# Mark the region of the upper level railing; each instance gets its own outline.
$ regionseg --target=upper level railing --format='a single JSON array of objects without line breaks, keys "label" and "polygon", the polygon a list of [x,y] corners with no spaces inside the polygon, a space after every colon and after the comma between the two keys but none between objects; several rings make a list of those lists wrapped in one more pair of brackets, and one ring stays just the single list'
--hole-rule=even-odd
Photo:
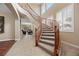
[{"label": "upper level railing", "polygon": [[31,15],[34,19],[36,21],[39,23],[39,18],[41,18],[41,16],[40,16],[34,11],[30,5],[31,4],[25,3],[27,4],[20,4],[19,2],[19,5]]}]

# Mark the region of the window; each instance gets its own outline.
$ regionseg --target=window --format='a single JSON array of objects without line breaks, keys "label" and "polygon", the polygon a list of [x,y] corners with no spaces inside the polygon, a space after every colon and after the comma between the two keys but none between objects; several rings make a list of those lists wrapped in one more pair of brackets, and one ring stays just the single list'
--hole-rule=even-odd
[{"label": "window", "polygon": [[41,10],[43,11],[41,12],[42,14],[45,13],[45,9],[46,11],[45,7],[46,9],[45,4],[42,4]]},{"label": "window", "polygon": [[50,8],[55,4],[53,3],[47,3],[46,6],[47,11],[49,8]]},{"label": "window", "polygon": [[71,5],[70,5],[67,7],[66,7],[57,13],[56,18],[56,19],[59,23],[60,31],[67,32],[74,32],[74,8],[73,4]]},{"label": "window", "polygon": [[55,4],[53,3],[47,3],[45,4],[46,3],[42,4],[41,11],[42,9],[42,15],[44,13]]}]

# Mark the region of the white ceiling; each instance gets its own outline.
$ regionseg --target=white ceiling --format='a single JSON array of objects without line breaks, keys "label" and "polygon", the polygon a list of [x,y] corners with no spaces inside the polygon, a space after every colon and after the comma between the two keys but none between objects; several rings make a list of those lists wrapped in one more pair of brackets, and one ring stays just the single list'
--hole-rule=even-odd
[{"label": "white ceiling", "polygon": [[12,13],[9,9],[4,3],[0,3],[0,12],[2,13],[6,13],[7,14]]}]

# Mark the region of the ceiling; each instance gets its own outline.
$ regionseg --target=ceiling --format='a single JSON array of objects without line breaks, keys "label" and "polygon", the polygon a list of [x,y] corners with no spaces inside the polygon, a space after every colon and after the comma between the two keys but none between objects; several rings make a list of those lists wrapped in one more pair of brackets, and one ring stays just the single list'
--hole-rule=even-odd
[{"label": "ceiling", "polygon": [[[39,7],[38,6],[42,5],[40,4],[42,3],[29,3],[30,6],[35,9]],[[26,3],[17,3],[21,6],[22,5],[26,5]],[[22,6],[25,8],[27,7]]]},{"label": "ceiling", "polygon": [[55,5],[51,7],[48,11],[48,12],[45,13],[41,16],[45,17],[49,16],[53,14],[55,14],[63,8],[70,4],[71,3],[55,3]]}]

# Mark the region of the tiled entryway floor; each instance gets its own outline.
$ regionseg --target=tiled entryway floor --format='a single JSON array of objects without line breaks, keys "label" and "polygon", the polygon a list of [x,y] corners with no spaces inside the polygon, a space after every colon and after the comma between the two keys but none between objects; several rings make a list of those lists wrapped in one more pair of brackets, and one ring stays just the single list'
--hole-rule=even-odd
[{"label": "tiled entryway floor", "polygon": [[30,38],[27,34],[24,38],[16,42],[6,55],[7,56],[49,56],[49,54],[44,51],[40,48],[39,47],[35,47],[34,40],[35,39],[31,37]]}]

